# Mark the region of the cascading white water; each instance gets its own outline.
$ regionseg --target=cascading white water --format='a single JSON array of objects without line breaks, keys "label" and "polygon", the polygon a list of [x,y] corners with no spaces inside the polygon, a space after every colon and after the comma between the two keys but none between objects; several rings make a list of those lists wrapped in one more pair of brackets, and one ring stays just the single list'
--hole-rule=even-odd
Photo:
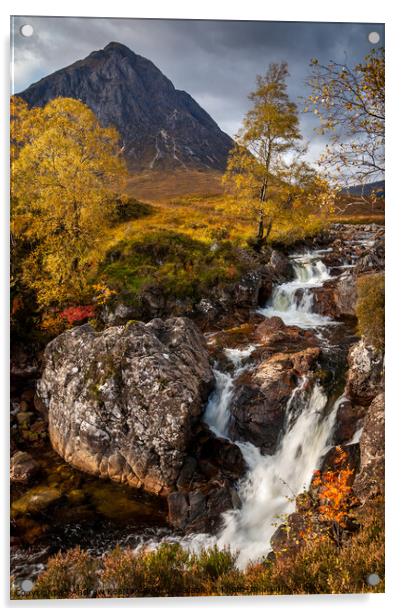
[{"label": "cascading white water", "polygon": [[[223,529],[217,538],[217,546],[226,547],[238,553],[238,566],[243,567],[251,561],[259,559],[269,551],[269,542],[282,517],[295,509],[294,497],[308,487],[319,460],[326,450],[339,405],[343,400],[342,396],[328,411],[326,394],[317,382],[313,386],[304,378],[294,390],[287,404],[284,432],[278,449],[274,455],[262,455],[259,449],[249,442],[244,443],[238,442],[249,469],[246,476],[239,485],[241,508],[224,513]],[[312,313],[312,296],[308,289],[321,285],[330,278],[329,272],[316,253],[293,256],[295,280],[278,286],[274,291],[271,304],[258,312],[268,317],[280,316],[286,324],[304,327],[317,327],[331,323],[331,319]],[[230,418],[230,406],[236,376],[245,369],[241,362],[250,354],[247,350],[241,351],[226,348],[226,353],[236,367],[233,376],[216,371],[216,389],[207,406],[205,418],[214,431],[221,436],[226,436]],[[210,537],[203,536],[204,545],[210,545]]]},{"label": "cascading white water", "polygon": [[[338,405],[336,403],[328,414],[324,413],[327,403],[327,398],[322,388],[315,383],[311,391],[304,390],[307,383],[303,380],[295,390],[287,406],[287,430],[276,453],[271,456],[261,454],[258,448],[250,443],[238,443],[250,469],[239,487],[239,495],[243,504],[240,509],[227,512],[224,516],[224,526],[217,543],[220,548],[227,547],[238,552],[237,565],[242,568],[252,561],[258,560],[269,552],[269,542],[278,525],[283,522],[282,517],[295,509],[294,497],[308,487],[332,431]],[[293,421],[293,413],[302,409]]]},{"label": "cascading white water", "polygon": [[[221,548],[227,548],[238,554],[237,565],[243,569],[250,561],[256,561],[269,552],[269,541],[283,517],[295,509],[294,497],[308,487],[321,457],[327,451],[338,407],[345,399],[341,396],[334,405],[328,405],[327,396],[321,386],[304,378],[297,384],[287,404],[283,435],[277,451],[272,455],[263,455],[257,447],[248,442],[237,442],[248,466],[247,474],[239,484],[238,493],[241,500],[241,508],[226,512],[223,516],[223,527],[217,537],[205,534],[194,534],[178,539],[183,546],[195,552],[216,545]],[[286,324],[317,328],[334,322],[312,312],[312,297],[308,290],[321,284],[331,276],[316,253],[293,256],[295,280],[278,286],[274,291],[271,304],[258,312],[268,317],[280,316]],[[229,438],[227,433],[230,420],[230,406],[234,391],[235,380],[246,367],[245,361],[256,347],[250,346],[244,349],[225,349],[225,354],[235,367],[232,374],[215,370],[216,386],[205,411],[204,419],[217,435]],[[172,536],[166,541],[177,541],[177,537]]]},{"label": "cascading white water", "polygon": [[279,316],[286,325],[296,325],[302,328],[312,328],[333,323],[330,318],[313,312],[312,308],[313,302],[313,296],[310,289],[322,286],[325,281],[331,278],[327,268],[317,254],[308,253],[301,255],[293,255],[294,280],[278,285],[274,290],[271,299],[265,307],[258,310],[259,314],[268,317]]},{"label": "cascading white water", "polygon": [[233,364],[235,369],[233,374],[225,373],[215,369],[214,372],[216,383],[214,391],[209,400],[205,411],[204,418],[212,430],[219,436],[226,436],[230,415],[229,410],[233,392],[234,379],[245,369],[242,364],[245,359],[249,357],[255,348],[254,344],[242,349],[225,349],[225,353],[227,357]]}]

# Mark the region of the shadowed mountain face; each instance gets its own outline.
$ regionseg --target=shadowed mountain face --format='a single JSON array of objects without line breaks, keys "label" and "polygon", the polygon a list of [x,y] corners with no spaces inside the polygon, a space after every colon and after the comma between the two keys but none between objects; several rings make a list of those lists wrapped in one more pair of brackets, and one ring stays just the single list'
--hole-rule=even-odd
[{"label": "shadowed mountain face", "polygon": [[68,97],[82,100],[92,109],[104,126],[113,125],[119,130],[128,164],[131,169],[176,169],[180,168],[224,170],[228,153],[233,144],[232,140],[196,102],[188,93],[175,89],[171,81],[150,61],[136,54],[122,44],[110,43],[102,50],[93,52],[87,57],[42,79],[19,94],[32,106],[42,106],[55,97]]}]

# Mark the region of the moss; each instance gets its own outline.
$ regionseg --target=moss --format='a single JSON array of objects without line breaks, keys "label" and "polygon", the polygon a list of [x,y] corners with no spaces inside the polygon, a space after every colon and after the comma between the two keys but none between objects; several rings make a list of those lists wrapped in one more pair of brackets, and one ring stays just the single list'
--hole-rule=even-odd
[{"label": "moss", "polygon": [[122,241],[114,248],[110,250],[100,274],[110,287],[125,295],[124,300],[138,298],[150,287],[155,287],[174,299],[190,298],[196,302],[213,287],[220,283],[237,279],[244,269],[237,249],[231,242],[223,240],[217,242],[196,240],[182,233],[161,230],[149,233],[134,241]]},{"label": "moss", "polygon": [[136,497],[136,492],[129,488],[106,481],[89,484],[85,487],[85,494],[98,514],[113,520],[128,521],[133,518],[152,516],[157,517],[154,508]]},{"label": "moss", "polygon": [[384,273],[376,273],[360,277],[357,282],[357,287],[358,297],[356,307],[356,313],[358,320],[358,333],[365,338],[367,342],[381,352],[384,347],[384,328],[385,306],[385,284]]},{"label": "moss", "polygon": [[139,320],[131,319],[126,322],[125,327],[127,328],[133,325],[136,325],[141,322]]},{"label": "moss", "polygon": [[249,344],[254,338],[255,325],[251,323],[246,323],[236,327],[230,328],[214,334],[212,341],[212,347],[222,349],[226,347],[231,348]]},{"label": "moss", "polygon": [[21,515],[22,516],[29,514],[34,514],[43,511],[56,502],[61,498],[62,492],[54,485],[48,485],[44,486],[38,486],[29,490],[20,498],[11,504],[11,516],[14,517]]},{"label": "moss", "polygon": [[85,372],[84,379],[87,384],[87,390],[92,399],[96,401],[101,400],[102,394],[101,387],[118,375],[118,368],[112,356],[106,353],[104,353],[97,358],[97,362],[93,362],[87,365]]}]

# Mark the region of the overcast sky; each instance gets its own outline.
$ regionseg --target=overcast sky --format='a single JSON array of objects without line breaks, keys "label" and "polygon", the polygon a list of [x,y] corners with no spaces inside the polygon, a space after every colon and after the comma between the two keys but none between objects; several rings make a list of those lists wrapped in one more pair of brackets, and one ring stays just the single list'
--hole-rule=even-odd
[{"label": "overcast sky", "polygon": [[[384,43],[384,26],[379,24],[283,22],[257,22],[164,20],[34,17],[16,16],[12,21],[13,75],[13,91],[18,92],[45,76],[82,58],[113,41],[121,42],[137,53],[151,60],[174,84],[177,89],[187,90],[217,122],[221,128],[232,136],[236,133],[249,106],[248,94],[254,87],[256,74],[264,74],[270,62],[288,61],[290,76],[288,82],[289,94],[296,103],[299,97],[308,93],[305,84],[310,58],[316,57],[323,62],[332,60],[352,65],[362,60],[372,47],[368,40],[368,34],[375,30],[381,37],[380,44]],[[301,114],[301,125],[304,135],[310,142],[310,160],[317,158],[322,143],[313,131],[316,121],[310,114]],[[19,30],[22,24],[31,24],[35,30],[30,38],[21,35]]]}]

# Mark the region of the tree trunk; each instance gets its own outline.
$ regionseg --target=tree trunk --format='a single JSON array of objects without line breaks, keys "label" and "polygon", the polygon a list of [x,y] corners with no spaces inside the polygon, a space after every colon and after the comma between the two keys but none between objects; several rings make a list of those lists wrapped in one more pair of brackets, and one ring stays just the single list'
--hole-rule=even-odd
[{"label": "tree trunk", "polygon": [[260,210],[259,213],[258,229],[257,238],[258,241],[262,241],[263,240],[264,230],[264,215],[263,210]]},{"label": "tree trunk", "polygon": [[266,225],[266,231],[264,241],[266,243],[271,231],[273,223],[273,218],[271,217],[270,216]]}]

